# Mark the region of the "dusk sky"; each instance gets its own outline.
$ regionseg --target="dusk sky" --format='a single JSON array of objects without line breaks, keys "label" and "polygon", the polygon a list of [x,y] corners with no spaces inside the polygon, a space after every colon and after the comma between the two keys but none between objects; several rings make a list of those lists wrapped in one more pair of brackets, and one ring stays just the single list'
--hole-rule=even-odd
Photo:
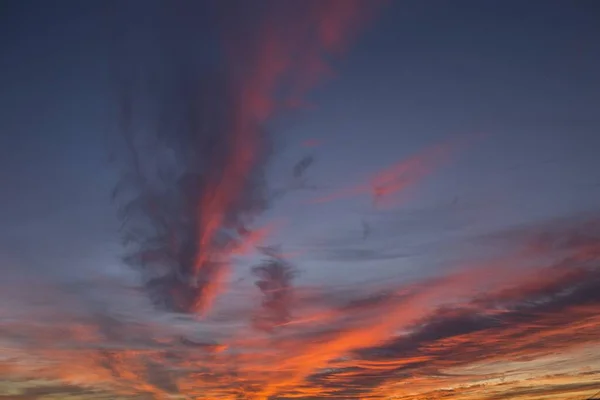
[{"label": "dusk sky", "polygon": [[0,399],[263,399],[587,399],[600,390],[600,110],[600,3],[595,1],[379,0],[5,0],[0,3]]}]

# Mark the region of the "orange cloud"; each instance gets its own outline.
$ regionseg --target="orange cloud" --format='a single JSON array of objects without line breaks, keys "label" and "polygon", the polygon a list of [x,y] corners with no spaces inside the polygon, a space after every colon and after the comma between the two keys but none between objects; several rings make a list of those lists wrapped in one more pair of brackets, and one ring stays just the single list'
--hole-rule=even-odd
[{"label": "orange cloud", "polygon": [[374,206],[379,206],[384,200],[388,200],[392,196],[401,193],[414,186],[441,165],[448,162],[450,156],[457,147],[463,142],[455,140],[445,143],[439,144],[376,173],[365,182],[353,187],[348,188],[314,200],[315,203],[321,203],[328,202],[349,197],[362,196],[366,195],[371,197]]}]

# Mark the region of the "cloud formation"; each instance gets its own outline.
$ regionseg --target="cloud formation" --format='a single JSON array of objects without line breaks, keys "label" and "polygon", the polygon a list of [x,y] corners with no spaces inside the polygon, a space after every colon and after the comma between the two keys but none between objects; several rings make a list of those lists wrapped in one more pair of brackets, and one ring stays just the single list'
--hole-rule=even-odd
[{"label": "cloud formation", "polygon": [[[102,311],[56,316],[52,318],[2,319],[5,376],[24,378],[42,377],[59,385],[66,384],[110,392],[123,398],[132,398],[143,393],[161,398],[173,393],[194,398],[320,398],[384,398],[477,397],[477,390],[484,390],[495,398],[511,395],[522,399],[561,393],[582,393],[591,388],[597,372],[580,370],[565,383],[563,374],[546,378],[549,390],[545,391],[526,379],[551,375],[543,359],[597,347],[600,330],[600,269],[600,248],[598,224],[561,221],[526,229],[528,240],[521,242],[523,228],[498,235],[514,241],[512,252],[503,258],[469,263],[444,275],[407,284],[398,283],[355,288],[351,290],[298,288],[291,304],[294,310],[276,331],[255,331],[250,318],[200,323],[192,321],[176,324],[131,316],[124,318]],[[530,368],[525,377],[514,377],[510,365],[542,363]],[[191,328],[196,331],[196,339],[184,339]],[[214,328],[210,338],[201,332],[210,325]],[[23,350],[30,354],[18,363],[8,361],[23,356]],[[496,366],[491,372],[483,373],[485,365]],[[85,398],[94,398],[94,392],[89,392]]]},{"label": "cloud formation", "polygon": [[[217,71],[201,69],[190,56],[196,49],[190,48],[177,58],[153,71],[161,85],[150,92],[135,90],[136,73],[122,74],[120,80],[124,170],[121,182],[114,191],[121,203],[120,214],[124,228],[124,242],[133,249],[126,261],[143,274],[146,287],[155,301],[174,311],[206,314],[227,277],[233,250],[244,246],[252,235],[254,219],[268,208],[273,197],[266,184],[264,170],[270,156],[270,138],[266,124],[275,116],[302,102],[307,94],[330,70],[325,57],[342,53],[377,2],[354,0],[312,1],[298,2],[265,1],[263,10],[244,2],[225,2],[215,6],[222,38],[223,60]],[[162,39],[168,49],[180,47],[184,36],[171,35]],[[300,178],[302,171],[295,171],[295,178]]]},{"label": "cloud formation", "polygon": [[[589,355],[600,348],[600,224],[595,214],[495,232],[474,245],[494,244],[494,254],[462,254],[460,262],[447,263],[434,276],[408,281],[394,280],[340,287],[335,280],[316,287],[294,282],[296,269],[283,254],[263,246],[266,261],[253,269],[256,289],[240,286],[222,314],[208,314],[216,297],[222,293],[232,258],[262,244],[273,226],[257,227],[254,220],[268,208],[272,197],[263,173],[271,151],[268,121],[288,109],[305,105],[306,93],[330,72],[326,58],[343,51],[369,12],[366,2],[349,0],[315,1],[265,1],[262,12],[244,2],[234,2],[237,15],[215,6],[223,35],[224,67],[198,72],[185,58],[165,67],[169,72],[141,106],[132,97],[135,90],[124,80],[121,105],[125,160],[123,181],[114,191],[121,200],[124,240],[134,246],[127,259],[143,276],[143,290],[116,282],[92,280],[68,287],[42,282],[0,283],[0,376],[0,398],[22,399],[62,397],[94,399],[326,399],[535,398],[584,394],[594,388],[600,372],[600,362]],[[370,195],[377,199],[397,194],[417,184],[451,154],[454,144],[442,144],[381,171],[365,183],[323,199],[331,200],[351,195]],[[340,262],[385,260],[393,262],[413,253],[385,248],[368,249],[345,247],[324,250],[324,257]],[[142,107],[142,118],[154,114],[156,131],[140,129],[134,107]],[[561,369],[573,353],[579,356],[583,364]],[[164,303],[167,313],[149,306],[147,293],[155,303]],[[301,160],[297,176],[313,161]]]}]

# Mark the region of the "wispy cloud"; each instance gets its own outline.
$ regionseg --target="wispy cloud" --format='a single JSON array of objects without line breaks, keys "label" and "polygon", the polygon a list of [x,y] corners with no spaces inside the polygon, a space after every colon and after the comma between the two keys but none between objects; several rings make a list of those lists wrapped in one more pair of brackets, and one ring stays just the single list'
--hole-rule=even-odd
[{"label": "wispy cloud", "polygon": [[[223,292],[230,265],[231,248],[247,241],[254,219],[264,213],[273,198],[266,185],[264,171],[271,152],[271,141],[267,124],[272,118],[294,105],[303,103],[308,92],[331,72],[327,58],[342,53],[379,2],[355,0],[310,1],[300,2],[265,1],[262,8],[240,1],[215,3],[224,58],[218,72],[203,76],[189,57],[173,61],[185,67],[166,66],[172,76],[159,78],[167,81],[167,88],[151,94],[144,93],[133,96],[135,79],[122,79],[121,106],[125,168],[122,181],[115,190],[116,196],[126,194],[120,214],[125,229],[124,240],[134,249],[126,261],[144,274],[149,293],[168,309],[204,315],[210,310],[217,295]],[[151,113],[163,116],[155,122],[156,131],[135,129],[139,116],[134,112],[149,102],[153,104]],[[157,148],[148,151],[148,142]],[[174,48],[180,43],[168,43]]]}]

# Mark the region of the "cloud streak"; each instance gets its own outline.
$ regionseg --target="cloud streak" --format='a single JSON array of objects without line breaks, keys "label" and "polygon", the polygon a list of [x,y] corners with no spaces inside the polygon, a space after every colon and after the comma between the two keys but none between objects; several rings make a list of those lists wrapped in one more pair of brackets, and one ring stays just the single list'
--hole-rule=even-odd
[{"label": "cloud streak", "polygon": [[[265,1],[263,10],[244,2],[227,2],[215,5],[220,24],[224,58],[218,72],[203,75],[188,57],[179,55],[175,68],[168,66],[158,73],[160,82],[166,82],[160,90],[133,98],[132,79],[121,79],[123,147],[127,164],[122,181],[115,191],[117,196],[125,192],[120,215],[124,223],[126,244],[136,244],[126,261],[144,274],[146,285],[153,298],[171,310],[205,315],[222,289],[230,268],[232,248],[240,248],[252,237],[253,221],[268,208],[272,197],[267,188],[264,172],[270,153],[270,138],[266,125],[271,119],[304,100],[306,94],[330,71],[326,58],[343,52],[377,3],[354,0],[311,1],[302,2]],[[157,113],[163,117],[155,122],[157,134],[146,129],[136,135],[134,115],[139,103],[155,102],[141,118]],[[167,37],[167,47],[177,47],[182,37]],[[249,13],[231,13],[233,7]],[[154,146],[154,151],[147,151],[148,145]]]},{"label": "cloud streak", "polygon": [[349,188],[343,189],[328,195],[313,200],[314,203],[323,203],[346,198],[367,195],[371,197],[373,206],[377,208],[385,204],[389,205],[394,196],[401,194],[414,186],[427,176],[432,174],[437,168],[448,162],[451,154],[464,145],[464,138],[459,138],[427,148],[423,151],[378,172],[369,178],[366,182]]}]

